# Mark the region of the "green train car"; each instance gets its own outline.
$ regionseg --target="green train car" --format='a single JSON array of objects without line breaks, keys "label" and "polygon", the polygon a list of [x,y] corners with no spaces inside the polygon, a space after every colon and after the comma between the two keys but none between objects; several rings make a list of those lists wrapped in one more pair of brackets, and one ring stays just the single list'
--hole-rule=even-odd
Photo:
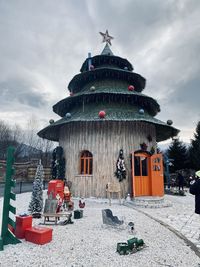
[{"label": "green train car", "polygon": [[117,243],[117,252],[121,255],[125,255],[129,254],[134,253],[144,248],[145,244],[143,240],[144,239],[139,239],[135,237],[133,238],[132,238],[128,240],[127,239],[127,243],[125,242],[123,242]]}]

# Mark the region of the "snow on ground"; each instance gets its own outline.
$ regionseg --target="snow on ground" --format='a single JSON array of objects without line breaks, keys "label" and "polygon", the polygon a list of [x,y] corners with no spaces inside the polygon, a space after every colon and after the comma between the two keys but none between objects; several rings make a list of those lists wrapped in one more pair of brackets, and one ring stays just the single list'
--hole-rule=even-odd
[{"label": "snow on ground", "polygon": [[[200,260],[198,256],[179,238],[169,230],[137,210],[121,205],[116,202],[109,206],[107,200],[101,200],[87,199],[83,218],[78,220],[73,220],[74,224],[67,225],[63,226],[59,225],[47,225],[53,228],[53,238],[52,242],[41,246],[22,240],[22,244],[4,246],[4,251],[0,251],[0,266],[5,267],[16,266],[44,266],[77,267],[81,266],[88,267],[111,267],[136,266],[146,267],[150,266],[155,267],[159,266],[188,267],[197,267]],[[135,222],[136,236],[143,239],[146,243],[147,247],[137,253],[124,256],[120,256],[116,251],[117,242],[125,242],[132,237],[125,226],[117,229],[103,225],[102,220],[101,210],[106,208],[111,208],[114,214],[120,218],[124,217],[126,225],[130,220]],[[169,222],[173,222],[172,218],[181,218],[185,211],[185,216],[190,216],[189,210],[192,214],[194,211],[193,199],[188,196],[184,197],[179,197],[165,196],[174,203],[173,207],[157,209],[141,209],[149,213],[153,216],[165,220],[169,219]],[[27,212],[27,210],[31,195],[30,193],[25,193],[17,196],[16,205],[18,214],[22,212]],[[32,224],[37,225],[43,222],[43,219],[34,219]],[[75,208],[78,208],[77,203],[75,199]],[[177,229],[181,227],[179,224]],[[1,204],[3,199],[0,199]]]},{"label": "snow on ground", "polygon": [[194,213],[195,205],[194,196],[186,192],[186,196],[165,195],[165,199],[173,204],[171,207],[158,209],[143,209],[139,208],[138,210],[141,210],[158,219],[164,222],[169,225],[182,234],[192,242],[200,249],[200,217],[199,215]]}]

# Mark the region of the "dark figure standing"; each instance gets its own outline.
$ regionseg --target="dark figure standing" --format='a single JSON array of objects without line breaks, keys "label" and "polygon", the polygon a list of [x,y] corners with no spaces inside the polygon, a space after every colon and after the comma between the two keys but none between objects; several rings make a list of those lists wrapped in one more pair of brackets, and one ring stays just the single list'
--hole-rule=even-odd
[{"label": "dark figure standing", "polygon": [[184,189],[183,190],[184,182],[184,178],[181,172],[179,172],[178,175],[178,182],[179,192],[182,188],[182,192]]},{"label": "dark figure standing", "polygon": [[196,175],[195,179],[190,182],[190,188],[189,192],[194,195],[195,195],[195,213],[200,214],[200,171],[198,171],[194,174]]}]

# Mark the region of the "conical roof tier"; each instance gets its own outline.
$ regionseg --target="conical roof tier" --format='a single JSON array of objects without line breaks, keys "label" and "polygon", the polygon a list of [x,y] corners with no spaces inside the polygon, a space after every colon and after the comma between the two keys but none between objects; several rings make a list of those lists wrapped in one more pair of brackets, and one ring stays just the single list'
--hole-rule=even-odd
[{"label": "conical roof tier", "polygon": [[[103,121],[99,118],[98,114],[100,110],[105,110],[106,114],[104,121],[121,121],[132,122],[139,121],[154,124],[156,129],[156,140],[157,142],[165,140],[176,135],[180,131],[170,125],[155,118],[156,114],[160,111],[160,107],[156,100],[142,93],[143,89],[145,88],[146,80],[140,74],[133,72],[132,64],[126,59],[114,55],[108,44],[106,44],[101,54],[96,56],[87,58],[84,62],[80,70],[80,73],[74,76],[68,86],[71,95],[60,101],[53,106],[53,111],[63,118],[56,122],[52,123],[38,133],[40,137],[55,141],[59,141],[59,131],[62,126],[78,122],[90,122]],[[129,90],[131,85],[133,90]]]},{"label": "conical roof tier", "polygon": [[108,44],[106,42],[106,44],[101,54],[102,55],[114,56],[113,55],[113,53],[110,48]]}]

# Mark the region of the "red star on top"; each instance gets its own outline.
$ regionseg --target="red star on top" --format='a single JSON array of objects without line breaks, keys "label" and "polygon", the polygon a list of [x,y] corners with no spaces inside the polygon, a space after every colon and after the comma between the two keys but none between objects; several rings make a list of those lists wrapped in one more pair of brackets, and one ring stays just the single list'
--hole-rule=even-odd
[{"label": "red star on top", "polygon": [[106,33],[99,32],[102,36],[103,37],[103,41],[101,42],[105,42],[111,45],[111,40],[115,38],[111,36],[110,36],[108,32],[108,30],[106,30]]}]

